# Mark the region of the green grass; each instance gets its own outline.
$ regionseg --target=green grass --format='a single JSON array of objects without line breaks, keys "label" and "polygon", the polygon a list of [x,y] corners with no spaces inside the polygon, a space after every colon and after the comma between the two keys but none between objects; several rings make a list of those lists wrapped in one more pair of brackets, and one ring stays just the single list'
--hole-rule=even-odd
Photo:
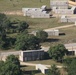
[{"label": "green grass", "polygon": [[[29,27],[28,31],[30,32],[34,30],[41,30],[49,28],[51,28],[59,26],[68,25],[72,23],[60,23],[60,19],[58,18],[43,19],[33,19],[28,17],[20,16],[9,16],[7,17],[11,17],[9,18],[13,21],[14,20],[22,20],[26,21],[29,25]],[[6,11],[11,10],[9,11],[14,10],[21,10],[22,7],[41,7],[43,5],[47,5],[49,8],[50,4],[50,0],[42,0],[42,2],[39,1],[41,0],[11,0],[13,1],[7,0],[8,1],[4,0],[0,0],[0,11],[4,11],[8,10]],[[71,27],[71,28],[60,29],[60,32],[62,32],[66,34],[62,36],[56,36],[58,37],[52,36],[49,37],[50,40],[43,43],[41,43],[41,45],[48,46],[59,43],[67,43],[76,42],[76,33],[75,35],[76,30],[75,27]],[[17,35],[15,34],[11,34],[8,36],[14,37]],[[14,3],[15,6],[13,6]],[[53,41],[51,40],[54,39]]]},{"label": "green grass", "polygon": [[[69,43],[76,43],[76,27],[74,26],[75,27],[63,28],[65,29],[60,29],[60,32],[65,33],[65,35],[55,36],[51,36],[49,37],[50,41],[47,42],[47,41],[43,43],[42,44],[42,45],[47,46],[55,45],[60,43],[64,44]],[[53,38],[53,42],[52,40]]]},{"label": "green grass", "polygon": [[50,0],[42,0],[42,2],[39,1],[41,0],[0,0],[0,11],[6,11],[10,10],[8,11],[16,10],[20,10],[24,7],[29,7],[27,8],[32,7],[41,7],[43,5],[47,5],[49,8],[50,4]]},{"label": "green grass", "polygon": [[32,72],[36,75],[45,75],[40,72],[37,72],[36,69],[36,67],[30,66],[24,66],[26,67],[21,67],[22,71],[26,72],[23,74],[25,75],[29,74],[27,75],[32,75],[31,72]]},{"label": "green grass", "polygon": [[[55,18],[45,19],[33,19],[28,17],[20,16],[9,16],[12,21],[15,20],[22,20],[26,21],[29,25],[29,27],[28,31],[30,32],[34,30],[41,30],[49,28],[57,27],[60,26],[69,25],[72,23],[61,23],[59,20],[59,18]],[[46,46],[54,45],[59,43],[66,44],[64,43],[69,43],[76,42],[76,28],[75,30],[76,27],[69,27],[71,28],[66,28],[58,30],[61,32],[66,34],[65,35],[57,36],[51,36],[47,38],[50,40],[43,42],[45,43],[41,43],[41,45]],[[10,36],[14,37],[16,34],[11,34]],[[52,40],[53,39],[55,40]]]},{"label": "green grass", "polygon": [[35,64],[33,63],[38,64],[51,65],[53,64],[61,66],[63,64],[53,61],[55,60],[49,59],[47,60],[41,60],[37,61],[39,60],[35,61],[28,61],[28,63],[32,63]]},{"label": "green grass", "polygon": [[29,25],[29,31],[37,30],[40,29],[41,30],[54,27],[66,25],[70,24],[72,23],[62,23],[58,20],[61,20],[59,18],[55,18],[43,19],[33,19],[28,17],[20,16],[9,16],[11,20],[22,20],[26,21]]}]

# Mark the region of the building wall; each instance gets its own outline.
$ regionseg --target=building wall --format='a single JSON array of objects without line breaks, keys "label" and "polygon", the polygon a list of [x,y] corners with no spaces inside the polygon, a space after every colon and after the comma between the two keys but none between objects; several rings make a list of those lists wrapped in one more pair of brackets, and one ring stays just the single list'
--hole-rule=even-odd
[{"label": "building wall", "polygon": [[40,8],[22,8],[23,16],[28,16],[32,18],[50,18],[50,14],[48,12],[47,14],[46,7],[47,9],[46,5],[44,5]]},{"label": "building wall", "polygon": [[71,9],[58,9],[55,7],[53,7],[52,10],[54,13],[59,14],[64,14],[62,15],[66,14],[70,14],[68,15],[72,14],[76,14],[76,7],[72,7]]},{"label": "building wall", "polygon": [[69,55],[72,55],[76,56],[76,43],[71,43],[63,45],[67,48],[65,49],[68,49]]},{"label": "building wall", "polygon": [[68,0],[63,1],[63,0],[62,1],[56,0],[50,0],[50,7],[53,8],[54,7],[62,9],[67,9],[68,7]]},{"label": "building wall", "polygon": [[41,64],[37,64],[36,66],[36,70],[40,70],[43,74],[47,74],[49,69],[44,65]]},{"label": "building wall", "polygon": [[43,59],[44,53],[44,51],[42,50],[37,50],[39,51],[35,50],[33,51],[31,50],[29,51],[21,52],[20,59],[22,61],[28,61],[39,60]]},{"label": "building wall", "polygon": [[76,17],[71,17],[63,16],[65,17],[62,16],[60,21],[63,22],[75,22],[76,21]]}]

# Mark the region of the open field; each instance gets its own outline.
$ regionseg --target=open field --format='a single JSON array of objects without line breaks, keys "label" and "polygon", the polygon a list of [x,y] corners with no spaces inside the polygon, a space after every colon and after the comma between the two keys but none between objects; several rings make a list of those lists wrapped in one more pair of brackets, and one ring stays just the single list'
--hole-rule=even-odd
[{"label": "open field", "polygon": [[[29,27],[28,31],[30,32],[34,30],[41,30],[45,29],[50,28],[61,26],[69,25],[72,23],[61,23],[59,22],[59,18],[55,18],[45,19],[32,19],[28,17],[18,16],[9,16],[11,20],[22,20],[26,21],[29,25]],[[62,44],[69,43],[76,42],[76,27],[74,27],[76,26],[67,28],[59,29],[60,31],[60,33],[64,33],[64,35],[56,36],[52,36],[48,37],[48,41],[47,39],[44,43],[41,43],[41,45],[46,46],[54,45],[60,43],[64,43]],[[15,34],[11,34],[8,36],[14,37],[17,35]]]},{"label": "open field", "polygon": [[[60,23],[59,18],[55,18],[45,19],[32,19],[28,17],[18,16],[9,16],[11,20],[22,20],[26,21],[29,25],[29,27],[28,31],[30,32],[34,30],[43,30],[44,29],[56,27],[69,25],[73,23]],[[75,39],[76,41],[76,31],[75,27],[76,29],[75,25],[74,27],[65,28],[61,29],[59,29],[61,34],[62,33],[65,35],[56,36],[52,36],[48,37],[48,40],[47,40],[43,43],[40,44],[44,46],[49,46],[54,44],[63,43],[63,44],[68,43],[76,42]],[[13,37],[17,35],[16,34],[12,34],[9,36]]]},{"label": "open field", "polygon": [[[37,71],[35,68],[36,67],[30,66],[29,66],[22,67],[22,70],[24,70],[24,74],[27,75],[31,75],[31,73],[34,73],[34,75],[44,75],[46,74],[42,74],[42,73]],[[61,73],[61,75],[67,75],[67,74],[63,69],[59,69]]]},{"label": "open field", "polygon": [[49,8],[50,4],[50,2],[49,4],[50,0],[41,0],[41,3],[40,0],[0,0],[0,11],[7,11],[20,10],[24,7],[29,7],[27,8],[32,7],[41,7],[43,5],[47,5]]},{"label": "open field", "polygon": [[[8,16],[12,21],[15,20],[22,20],[26,21],[29,25],[29,27],[28,31],[30,32],[34,30],[41,30],[45,29],[50,28],[61,26],[68,25],[72,23],[60,23],[59,18],[60,17],[56,18],[44,19],[32,19],[28,17],[20,16],[16,16],[10,15],[12,16]],[[49,8],[50,4],[50,0],[41,0],[41,3],[40,0],[6,0],[8,1],[4,0],[0,0],[0,11],[7,11],[11,10],[9,11],[21,10],[22,7],[41,7],[43,5],[47,5]],[[76,33],[75,35],[76,30],[75,27],[71,27],[71,28],[60,29],[60,32],[65,33],[65,35],[57,36],[58,37],[52,36],[50,36],[47,41],[46,41],[43,43],[40,44],[44,46],[49,46],[53,44],[62,43],[66,43],[75,42],[76,38],[75,40],[76,36]],[[11,34],[8,36],[15,37],[16,36],[16,32],[15,34]]]},{"label": "open field", "polygon": [[45,19],[33,19],[28,17],[20,16],[10,16],[8,17],[12,20],[22,20],[26,21],[29,25],[29,31],[38,30],[38,29],[41,30],[49,28],[51,28],[59,26],[68,25],[73,23],[62,23],[58,20],[61,20],[59,18],[55,18]]},{"label": "open field", "polygon": [[[30,32],[34,30],[41,30],[45,29],[50,28],[61,26],[68,25],[72,23],[60,23],[59,18],[55,18],[45,19],[32,19],[28,17],[19,16],[15,16],[11,15],[13,16],[9,16],[11,20],[22,20],[26,21],[29,25],[29,27],[28,31]],[[43,2],[40,2],[40,0],[7,0],[8,1],[4,0],[0,0],[0,11],[7,11],[11,10],[9,11],[21,10],[22,7],[41,7],[43,5],[47,5],[49,8],[50,4],[50,0],[41,0]],[[76,36],[76,33],[75,35],[76,30],[75,27],[71,27],[71,28],[60,29],[60,32],[65,33],[65,35],[57,36],[58,37],[52,36],[50,36],[47,41],[46,41],[43,43],[40,44],[44,46],[49,46],[53,44],[62,43],[66,43],[75,42],[76,38],[75,40]],[[17,35],[15,34],[11,34],[8,36],[14,37]]]},{"label": "open field", "polygon": [[35,68],[36,67],[30,66],[25,66],[21,68],[24,72],[24,75],[32,75],[33,72],[34,74],[35,75],[45,75],[43,74],[42,73],[37,71]]},{"label": "open field", "polygon": [[49,59],[47,60],[43,60],[37,61],[39,60],[35,61],[28,61],[29,64],[30,62],[34,64],[39,64],[50,65],[54,64],[58,66],[62,66],[62,64],[60,63],[58,63],[52,60],[53,59]]},{"label": "open field", "polygon": [[42,43],[43,46],[49,46],[54,45],[60,43],[64,44],[69,43],[76,43],[76,27],[74,26],[75,27],[63,28],[65,29],[60,29],[60,32],[64,34],[63,35],[57,36],[50,36],[46,42]]}]

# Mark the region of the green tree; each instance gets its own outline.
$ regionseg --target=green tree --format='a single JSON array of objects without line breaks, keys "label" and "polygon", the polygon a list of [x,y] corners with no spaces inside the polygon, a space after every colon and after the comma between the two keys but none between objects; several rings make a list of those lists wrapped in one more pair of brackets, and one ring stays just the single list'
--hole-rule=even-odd
[{"label": "green tree", "polygon": [[67,50],[63,44],[59,44],[55,46],[49,48],[48,52],[50,57],[55,60],[58,61],[62,61],[64,56],[68,51]]},{"label": "green tree", "polygon": [[30,26],[24,21],[20,21],[18,24],[18,29],[17,27],[18,32],[22,32],[26,30],[24,29],[26,29]]},{"label": "green tree", "polygon": [[18,59],[18,58],[13,55],[11,55],[7,57],[6,62],[10,62],[15,64],[19,66],[20,68],[20,63]]},{"label": "green tree", "polygon": [[0,61],[0,75],[3,75],[4,72],[3,71],[4,62],[2,61]]},{"label": "green tree", "polygon": [[5,14],[0,13],[0,27],[5,29],[7,31],[9,29],[10,25],[10,21]]},{"label": "green tree", "polygon": [[0,49],[2,49],[6,48],[6,33],[10,26],[10,22],[6,15],[1,13],[0,14]]},{"label": "green tree", "polygon": [[76,57],[69,57],[65,59],[64,62],[64,68],[66,72],[67,70],[68,75],[75,75],[76,73]]},{"label": "green tree", "polygon": [[6,43],[0,35],[0,49],[3,49],[4,48]]},{"label": "green tree", "polygon": [[42,42],[46,40],[48,36],[48,35],[45,31],[39,30],[41,31],[37,31],[36,34],[36,35]]},{"label": "green tree", "polygon": [[8,56],[5,62],[2,62],[1,60],[0,65],[0,75],[21,75],[20,64],[18,58],[13,55],[9,55],[11,56]]},{"label": "green tree", "polygon": [[67,67],[68,75],[76,75],[76,59],[72,60],[72,61],[69,66],[68,64]]},{"label": "green tree", "polygon": [[15,49],[18,50],[26,50],[39,49],[40,47],[39,42],[40,44],[40,40],[35,36],[30,34],[27,34],[23,35],[25,34],[20,34],[17,38],[17,39],[15,43]]},{"label": "green tree", "polygon": [[60,75],[60,72],[56,66],[57,65],[52,65],[50,69],[49,70],[47,75]]}]

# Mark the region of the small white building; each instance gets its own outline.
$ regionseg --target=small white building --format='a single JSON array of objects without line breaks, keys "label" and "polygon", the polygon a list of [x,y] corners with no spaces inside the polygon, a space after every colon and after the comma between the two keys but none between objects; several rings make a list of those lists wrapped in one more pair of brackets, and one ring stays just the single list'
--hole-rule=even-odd
[{"label": "small white building", "polygon": [[76,57],[76,43],[71,43],[63,45],[67,48],[65,49],[68,49],[69,54],[67,55],[75,55]]},{"label": "small white building", "polygon": [[57,29],[46,29],[48,30],[43,30],[48,33],[48,36],[59,36],[59,30]]},{"label": "small white building", "polygon": [[68,0],[50,0],[50,7],[53,8],[54,7],[62,9],[67,9],[69,5],[68,2]]},{"label": "small white building", "polygon": [[22,8],[23,16],[28,16],[32,18],[50,18],[50,13],[47,13],[46,9],[47,7],[48,6],[44,5],[40,8]]},{"label": "small white building", "polygon": [[70,9],[66,8],[68,9],[62,9],[54,7],[52,8],[54,9],[52,9],[54,13],[59,14],[64,14],[62,15],[67,14],[76,14],[76,7],[74,6]]},{"label": "small white building", "polygon": [[[47,36],[59,36],[59,30],[57,29],[47,29],[43,30],[49,35]],[[32,34],[36,36],[36,33],[39,31],[37,30],[35,31],[33,31],[29,34]]]},{"label": "small white building", "polygon": [[47,74],[49,69],[45,66],[40,64],[37,64],[36,66],[36,70],[40,70],[43,74]]},{"label": "small white building", "polygon": [[62,15],[60,21],[63,22],[74,22],[75,24],[76,18],[76,17],[73,17]]}]

